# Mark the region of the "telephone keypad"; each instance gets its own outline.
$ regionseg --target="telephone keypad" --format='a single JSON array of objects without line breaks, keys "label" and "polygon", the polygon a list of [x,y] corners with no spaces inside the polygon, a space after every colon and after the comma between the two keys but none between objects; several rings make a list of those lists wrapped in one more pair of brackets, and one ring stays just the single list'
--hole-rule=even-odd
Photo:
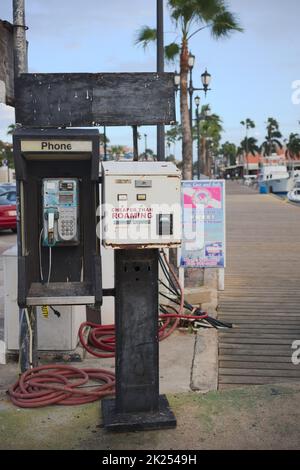
[{"label": "telephone keypad", "polygon": [[74,218],[69,218],[63,217],[61,221],[61,236],[64,237],[73,238],[76,233],[76,228],[74,220]]}]

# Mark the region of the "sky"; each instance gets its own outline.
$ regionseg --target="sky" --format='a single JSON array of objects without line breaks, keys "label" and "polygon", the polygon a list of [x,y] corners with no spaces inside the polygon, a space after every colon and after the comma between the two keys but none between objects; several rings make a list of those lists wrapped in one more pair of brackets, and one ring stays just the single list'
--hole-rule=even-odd
[{"label": "sky", "polygon": [[[221,116],[224,129],[222,141],[228,140],[237,144],[244,138],[244,130],[239,122],[248,117],[254,120],[256,127],[251,134],[261,142],[265,135],[265,124],[269,116],[279,121],[281,131],[286,139],[291,132],[300,132],[300,81],[300,37],[299,26],[300,0],[227,0],[228,6],[238,17],[245,32],[232,34],[228,39],[215,41],[205,29],[190,40],[190,49],[196,58],[193,74],[194,87],[201,87],[201,74],[206,67],[212,76],[211,90],[206,97],[200,92],[202,105],[209,103],[213,112]],[[29,44],[29,72],[141,72],[156,71],[156,52],[154,44],[146,51],[134,44],[136,31],[145,24],[155,28],[156,14],[156,0],[74,0],[25,0],[26,11],[27,37]],[[106,131],[112,145],[132,145],[131,129],[125,127],[110,128]],[[6,131],[8,125],[14,121],[14,113],[12,108],[0,105],[0,138],[9,141]],[[178,38],[175,26],[170,20],[165,0],[165,45]],[[140,127],[141,135],[147,134],[147,147],[156,150],[156,127]],[[0,0],[0,19],[12,21],[12,0]],[[175,64],[166,65],[166,71],[175,71]],[[176,157],[180,159],[180,142],[175,149]],[[144,151],[144,138],[140,143],[140,150]],[[180,118],[177,95],[177,121]]]}]

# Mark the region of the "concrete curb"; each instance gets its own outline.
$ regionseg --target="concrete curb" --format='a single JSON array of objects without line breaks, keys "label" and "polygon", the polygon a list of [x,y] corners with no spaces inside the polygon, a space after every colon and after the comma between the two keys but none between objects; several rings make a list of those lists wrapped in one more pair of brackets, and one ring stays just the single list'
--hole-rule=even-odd
[{"label": "concrete curb", "polygon": [[217,289],[204,286],[196,288],[191,288],[185,289],[185,298],[188,302],[194,306],[199,306],[202,310],[206,312],[213,317],[217,317],[218,299],[218,293]]},{"label": "concrete curb", "polygon": [[196,336],[195,343],[194,355],[191,372],[191,390],[206,393],[210,391],[214,391],[218,389],[218,331],[215,328],[199,330]]},{"label": "concrete curb", "polygon": [[6,363],[6,349],[5,342],[1,340],[0,341],[0,364],[5,365]]}]

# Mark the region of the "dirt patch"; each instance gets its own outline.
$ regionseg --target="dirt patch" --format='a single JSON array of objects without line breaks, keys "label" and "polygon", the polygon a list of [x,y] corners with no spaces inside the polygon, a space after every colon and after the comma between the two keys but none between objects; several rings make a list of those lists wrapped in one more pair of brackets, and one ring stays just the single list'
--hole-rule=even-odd
[{"label": "dirt patch", "polygon": [[170,404],[177,418],[177,429],[131,433],[118,434],[108,433],[102,428],[100,407],[98,403],[75,407],[65,407],[55,406],[41,409],[27,410],[15,408],[3,395],[0,401],[0,449],[99,449],[103,450],[158,449],[166,450],[193,449],[299,449],[300,435],[300,386],[279,386],[262,386],[214,392],[203,395],[194,392],[169,395]]}]

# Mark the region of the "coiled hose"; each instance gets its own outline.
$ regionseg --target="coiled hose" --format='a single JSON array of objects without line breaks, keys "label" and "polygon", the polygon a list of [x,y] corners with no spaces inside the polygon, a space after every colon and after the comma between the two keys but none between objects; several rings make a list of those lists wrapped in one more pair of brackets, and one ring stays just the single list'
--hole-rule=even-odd
[{"label": "coiled hose", "polygon": [[[62,405],[80,405],[92,402],[115,393],[115,374],[107,370],[86,368],[82,369],[64,365],[46,365],[27,370],[26,372],[20,375],[19,379],[8,391],[11,401],[17,406],[23,408],[36,408],[55,404]],[[90,381],[101,383],[97,386],[87,384]]]},{"label": "coiled hose", "polygon": [[[115,393],[115,373],[102,369],[78,368],[62,365],[47,365],[31,369],[22,374],[14,385],[10,387],[8,393],[12,401],[16,406],[24,408],[34,408],[46,406],[53,404],[66,405],[78,405],[92,402]],[[161,314],[159,316],[160,325],[158,329],[158,336],[160,341],[171,335],[181,320],[196,320],[200,326],[219,328],[220,327],[231,327],[232,325],[216,320],[184,300],[183,290],[163,250],[159,257],[159,262],[168,284],[160,281],[163,286],[170,292],[171,297],[161,292],[159,293],[175,305],[160,305]],[[115,357],[115,325],[100,325],[89,322],[85,322],[80,325],[79,332],[79,338],[82,345],[90,354],[100,358]],[[100,385],[89,385],[89,381],[100,382]],[[85,339],[87,327],[90,331]],[[185,308],[190,314],[183,314]]]},{"label": "coiled hose", "polygon": [[[159,282],[170,292],[170,296],[160,291],[160,295],[176,305],[167,305],[161,304],[160,307],[159,323],[158,334],[159,342],[170,336],[178,326],[181,320],[196,320],[199,326],[216,328],[225,327],[230,328],[232,324],[221,322],[211,317],[206,313],[202,312],[200,308],[195,308],[184,299],[184,294],[183,289],[163,249],[159,254],[159,262],[164,275],[168,284],[161,281]],[[82,346],[91,354],[99,358],[107,358],[115,356],[115,325],[100,325],[89,322],[85,322],[80,325],[79,332],[79,339]],[[184,309],[190,312],[189,314],[184,314]]]}]

